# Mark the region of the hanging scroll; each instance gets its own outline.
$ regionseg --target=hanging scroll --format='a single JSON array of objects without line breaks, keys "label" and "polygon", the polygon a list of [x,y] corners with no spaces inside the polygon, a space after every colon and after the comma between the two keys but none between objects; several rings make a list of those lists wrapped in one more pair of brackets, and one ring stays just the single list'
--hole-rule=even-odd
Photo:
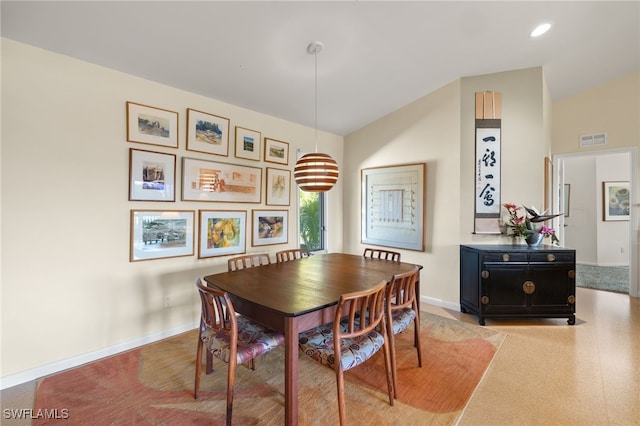
[{"label": "hanging scroll", "polygon": [[478,234],[500,234],[501,190],[501,93],[495,92],[476,93],[476,109],[475,126],[476,130],[475,149],[475,193],[474,232]]}]

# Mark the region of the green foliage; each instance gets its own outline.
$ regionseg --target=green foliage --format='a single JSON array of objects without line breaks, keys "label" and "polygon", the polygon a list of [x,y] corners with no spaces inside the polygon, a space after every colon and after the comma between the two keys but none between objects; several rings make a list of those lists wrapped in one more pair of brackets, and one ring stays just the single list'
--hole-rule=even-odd
[{"label": "green foliage", "polygon": [[320,208],[319,193],[299,191],[300,195],[300,234],[306,247],[311,251],[321,249]]}]

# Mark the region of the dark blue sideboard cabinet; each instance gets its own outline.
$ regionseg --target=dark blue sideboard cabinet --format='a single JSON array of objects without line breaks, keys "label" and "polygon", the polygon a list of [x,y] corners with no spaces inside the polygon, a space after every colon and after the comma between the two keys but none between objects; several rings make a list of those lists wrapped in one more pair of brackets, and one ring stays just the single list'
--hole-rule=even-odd
[{"label": "dark blue sideboard cabinet", "polygon": [[575,250],[545,245],[534,247],[523,245],[460,245],[460,298],[461,312],[478,315],[479,325],[485,325],[485,318],[506,318],[529,317],[567,318],[570,325],[575,324]]}]

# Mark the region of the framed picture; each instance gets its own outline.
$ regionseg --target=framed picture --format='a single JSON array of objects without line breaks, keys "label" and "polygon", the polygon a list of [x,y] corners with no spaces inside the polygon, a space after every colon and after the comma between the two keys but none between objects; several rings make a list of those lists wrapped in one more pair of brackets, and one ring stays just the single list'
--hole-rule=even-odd
[{"label": "framed picture", "polygon": [[166,201],[171,202],[175,201],[175,177],[176,155],[157,152],[147,151],[130,148],[129,163],[129,201]]},{"label": "framed picture", "polygon": [[130,237],[130,262],[172,257],[189,256],[194,254],[194,211],[174,210],[170,211],[156,210],[131,210]]},{"label": "framed picture", "polygon": [[628,181],[622,181],[618,182],[603,182],[603,221],[627,221],[630,217],[630,185]]},{"label": "framed picture", "polygon": [[127,114],[127,141],[178,148],[178,112],[167,110],[130,102],[126,102]]},{"label": "framed picture", "polygon": [[291,171],[282,169],[266,167],[266,205],[275,205],[290,206],[290,181]]},{"label": "framed picture", "polygon": [[362,204],[361,233],[361,239],[363,243],[422,251],[424,250],[424,227],[426,164],[422,163],[412,164],[365,169],[361,171]]},{"label": "framed picture", "polygon": [[187,140],[186,149],[189,150],[223,156],[228,156],[229,142],[229,119],[215,115],[191,109],[187,109]]},{"label": "framed picture", "polygon": [[570,214],[570,184],[564,184],[564,216],[569,218]]},{"label": "framed picture", "polygon": [[289,143],[269,138],[265,138],[264,145],[264,161],[267,162],[277,163],[281,164],[288,165],[289,149]]},{"label": "framed picture", "polygon": [[262,173],[262,168],[187,158],[183,157],[182,172],[182,200],[251,203],[261,203]]},{"label": "framed picture", "polygon": [[288,210],[252,210],[252,246],[259,246],[279,244],[286,244],[288,239]]},{"label": "framed picture", "polygon": [[219,211],[199,210],[199,252],[198,257],[202,258],[245,253],[246,249],[246,211]]},{"label": "framed picture", "polygon": [[260,151],[261,133],[256,131],[237,126],[235,127],[235,156],[238,158],[243,158],[256,161],[260,161]]}]

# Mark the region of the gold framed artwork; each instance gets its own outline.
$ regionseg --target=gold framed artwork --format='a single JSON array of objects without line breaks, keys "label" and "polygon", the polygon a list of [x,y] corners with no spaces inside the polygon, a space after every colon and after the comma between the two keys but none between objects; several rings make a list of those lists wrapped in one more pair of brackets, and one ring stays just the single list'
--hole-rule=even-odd
[{"label": "gold framed artwork", "polygon": [[262,168],[217,162],[183,157],[182,170],[182,201],[206,201],[252,203],[261,203]]},{"label": "gold framed artwork", "polygon": [[129,201],[164,201],[171,202],[175,201],[175,181],[176,155],[135,149],[130,147],[129,172]]},{"label": "gold framed artwork", "polygon": [[273,205],[290,206],[290,189],[291,171],[289,170],[266,167],[266,205]]},{"label": "gold framed artwork", "polygon": [[174,210],[131,210],[130,217],[130,262],[184,256],[194,255],[194,243],[193,239],[194,225],[194,211]]},{"label": "gold framed artwork", "polygon": [[257,131],[238,126],[235,127],[235,156],[238,158],[242,158],[256,161],[260,161],[260,151],[261,133]]},{"label": "gold framed artwork", "polygon": [[246,211],[239,211],[199,210],[199,250],[198,257],[203,258],[245,253],[246,251]]},{"label": "gold framed artwork", "polygon": [[424,219],[425,203],[426,163],[411,164],[363,169],[361,173],[362,202],[361,237],[361,243],[424,251]]},{"label": "gold framed artwork", "polygon": [[261,246],[279,244],[286,244],[288,240],[288,210],[252,210],[252,246]]},{"label": "gold framed artwork", "polygon": [[229,144],[229,119],[227,118],[192,109],[187,109],[187,139],[186,150],[201,152],[223,156],[228,156]]},{"label": "gold framed artwork", "polygon": [[282,141],[277,140],[270,138],[265,138],[264,145],[264,161],[286,165],[288,165],[289,149],[289,143]]},{"label": "gold framed artwork", "polygon": [[174,111],[144,105],[128,101],[126,104],[127,116],[127,141],[141,143],[156,145],[174,148],[178,148],[178,113]]}]

